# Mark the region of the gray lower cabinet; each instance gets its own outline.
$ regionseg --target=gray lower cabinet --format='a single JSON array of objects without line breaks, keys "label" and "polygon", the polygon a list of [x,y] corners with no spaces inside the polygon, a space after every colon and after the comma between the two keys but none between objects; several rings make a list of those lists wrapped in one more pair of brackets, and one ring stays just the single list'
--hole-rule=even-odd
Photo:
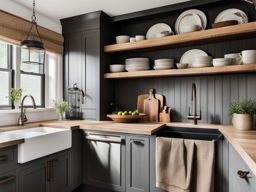
[{"label": "gray lower cabinet", "polygon": [[65,151],[49,156],[49,157],[33,161],[19,166],[18,171],[18,192],[57,192],[55,191],[62,192],[69,191],[69,151]]},{"label": "gray lower cabinet", "polygon": [[149,139],[148,137],[132,136],[127,136],[126,139],[126,192],[148,192],[149,190]]},{"label": "gray lower cabinet", "polygon": [[4,172],[0,173],[0,192],[16,192],[16,186],[17,188],[16,179],[16,170],[12,170],[14,171]]},{"label": "gray lower cabinet", "polygon": [[104,191],[108,190],[112,191],[123,192],[125,191],[125,142],[124,140],[125,136],[116,134],[100,133],[85,133],[84,145],[85,152],[84,163],[85,167],[84,174],[84,183],[89,186],[97,188],[98,187],[104,189]]},{"label": "gray lower cabinet", "polygon": [[229,149],[229,192],[255,192],[256,190],[256,178],[248,167],[245,163],[240,156],[230,144]]}]

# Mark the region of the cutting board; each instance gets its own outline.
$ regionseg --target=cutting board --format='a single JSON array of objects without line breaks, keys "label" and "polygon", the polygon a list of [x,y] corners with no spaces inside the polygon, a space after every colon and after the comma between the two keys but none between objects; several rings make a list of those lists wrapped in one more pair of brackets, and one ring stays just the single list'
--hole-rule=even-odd
[{"label": "cutting board", "polygon": [[[149,94],[141,94],[143,95],[138,95],[137,100],[137,108],[140,113],[144,113],[144,100],[148,98],[149,96]],[[160,102],[160,109],[163,109],[164,105],[164,96],[159,94],[155,94],[155,98],[159,100]]]},{"label": "cutting board", "polygon": [[149,97],[144,100],[144,113],[148,115],[148,120],[151,122],[158,122],[159,120],[160,101],[155,97],[155,91],[152,89],[151,88],[149,95]]}]

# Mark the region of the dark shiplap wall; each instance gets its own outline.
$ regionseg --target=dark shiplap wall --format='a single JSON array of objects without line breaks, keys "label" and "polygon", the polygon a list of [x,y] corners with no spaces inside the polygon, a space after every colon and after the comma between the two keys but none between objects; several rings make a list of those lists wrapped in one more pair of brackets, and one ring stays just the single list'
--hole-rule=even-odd
[{"label": "dark shiplap wall", "polygon": [[[164,78],[131,79],[123,80],[115,80],[115,103],[130,109],[136,108],[136,99],[138,94],[147,93],[150,88],[155,88],[157,92],[166,96],[166,103],[174,109],[174,121],[180,121],[187,122],[186,118],[191,97],[191,87],[193,82],[197,83],[198,99],[198,109],[202,108],[202,122],[207,123],[217,123],[230,124],[230,119],[227,112],[231,101],[246,98],[256,99],[256,73],[252,74],[236,74],[226,75],[206,76],[186,77]],[[220,57],[228,53],[235,53],[247,49],[256,49],[256,38],[235,38],[237,39],[200,44],[194,44],[190,46],[174,47],[168,49],[126,53],[112,54],[112,63],[124,63],[125,58],[138,57],[149,57],[151,60],[151,65],[153,65],[153,60],[163,58],[174,58],[178,62],[183,53],[191,49],[202,49],[215,58]],[[141,20],[118,24],[116,27],[116,34],[126,34],[130,35],[141,34],[145,34],[149,27],[156,23],[162,22],[170,24],[174,28],[175,22],[181,11],[162,17],[158,17],[148,20]],[[233,3],[230,0],[230,3],[218,5],[198,7],[207,14],[208,22],[208,27],[212,23],[219,12],[228,8],[240,8],[248,14],[250,21],[256,21],[256,12],[253,6],[246,3],[238,2]]]},{"label": "dark shiplap wall", "polygon": [[166,78],[144,79],[120,80],[115,82],[115,99],[116,103],[129,109],[136,108],[136,99],[138,94],[147,93],[150,88],[155,88],[159,94],[163,94],[166,98],[166,104],[174,109],[174,121],[178,121],[187,122],[187,118],[188,108],[191,103],[191,91],[192,83],[195,82],[197,86],[198,109],[202,110],[202,123],[219,123],[228,124],[230,123],[230,119],[228,115],[228,109],[231,101],[239,99],[243,99],[247,98],[256,99],[256,73],[251,74],[241,74],[214,76],[184,77]]}]

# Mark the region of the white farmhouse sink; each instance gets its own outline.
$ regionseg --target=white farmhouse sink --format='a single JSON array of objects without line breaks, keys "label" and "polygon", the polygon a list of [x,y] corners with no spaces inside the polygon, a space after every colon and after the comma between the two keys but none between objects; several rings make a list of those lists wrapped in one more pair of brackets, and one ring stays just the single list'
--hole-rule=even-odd
[{"label": "white farmhouse sink", "polygon": [[71,130],[67,129],[56,128],[44,127],[38,127],[34,128],[25,129],[21,130],[11,131],[0,133],[0,141],[14,140],[23,138],[26,141],[23,143],[18,145],[18,163],[25,163],[32,160],[36,159],[70,148],[72,145],[72,137]]}]

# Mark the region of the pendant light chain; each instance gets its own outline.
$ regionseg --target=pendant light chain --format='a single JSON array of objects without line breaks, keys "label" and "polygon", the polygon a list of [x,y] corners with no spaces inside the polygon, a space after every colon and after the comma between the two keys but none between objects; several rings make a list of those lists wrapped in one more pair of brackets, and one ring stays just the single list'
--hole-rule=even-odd
[{"label": "pendant light chain", "polygon": [[36,19],[35,8],[35,0],[33,0],[33,9],[32,22],[36,23]]}]

